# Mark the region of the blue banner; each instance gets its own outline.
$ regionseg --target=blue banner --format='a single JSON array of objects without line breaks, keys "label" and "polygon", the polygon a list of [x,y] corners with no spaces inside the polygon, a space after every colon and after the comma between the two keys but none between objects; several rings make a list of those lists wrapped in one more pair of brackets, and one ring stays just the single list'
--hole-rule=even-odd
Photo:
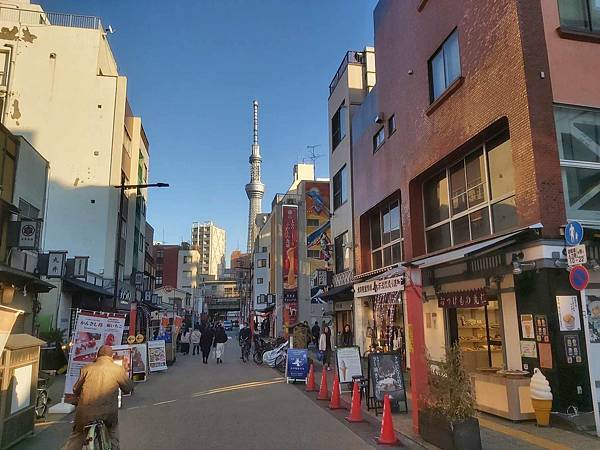
[{"label": "blue banner", "polygon": [[308,366],[308,349],[288,349],[287,354],[287,370],[286,377],[292,379],[306,379],[308,374],[309,367]]}]

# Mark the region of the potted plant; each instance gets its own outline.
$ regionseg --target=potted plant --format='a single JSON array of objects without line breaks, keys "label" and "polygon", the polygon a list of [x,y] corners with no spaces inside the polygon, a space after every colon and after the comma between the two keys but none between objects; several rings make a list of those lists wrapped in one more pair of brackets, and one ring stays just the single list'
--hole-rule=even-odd
[{"label": "potted plant", "polygon": [[423,398],[421,407],[419,411],[419,430],[423,439],[444,450],[482,450],[479,423],[475,416],[475,401],[469,376],[462,363],[462,356],[459,345],[455,344],[446,350],[446,359],[441,362],[434,362],[429,359],[428,392]]}]

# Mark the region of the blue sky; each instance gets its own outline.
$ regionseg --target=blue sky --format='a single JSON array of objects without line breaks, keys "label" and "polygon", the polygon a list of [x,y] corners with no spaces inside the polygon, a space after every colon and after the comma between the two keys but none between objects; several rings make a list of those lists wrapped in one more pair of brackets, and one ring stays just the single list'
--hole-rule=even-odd
[{"label": "blue sky", "polygon": [[228,254],[238,246],[244,250],[246,243],[247,199],[243,188],[249,178],[248,158],[251,144],[252,99],[260,101],[260,141],[263,160],[263,182],[267,185],[262,211],[268,211],[274,194],[287,190],[291,180],[293,164],[309,155],[306,145],[318,145],[317,176],[328,176],[327,100],[329,83],[347,49],[359,50],[373,43],[372,12],[377,0],[179,0],[172,2],[152,0],[41,0],[46,11],[100,16],[105,26],[111,25],[116,32],[109,39],[121,73],[128,77],[128,96],[135,114],[141,116],[150,142],[151,161],[150,179],[172,184],[170,189],[155,189],[150,192],[148,219],[155,229],[155,239],[171,243],[189,239],[192,221],[212,220],[227,231]]}]

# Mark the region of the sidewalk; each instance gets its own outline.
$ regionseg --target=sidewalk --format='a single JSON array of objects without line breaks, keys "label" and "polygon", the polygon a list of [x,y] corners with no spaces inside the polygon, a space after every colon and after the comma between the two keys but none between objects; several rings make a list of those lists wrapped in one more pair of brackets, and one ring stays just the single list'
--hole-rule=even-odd
[{"label": "sidewalk", "polygon": [[[537,427],[534,421],[520,422],[514,422],[484,413],[478,413],[483,448],[487,450],[504,450],[510,448],[526,449],[579,450],[589,450],[595,448],[600,448],[600,439],[587,435],[550,427],[545,428]],[[394,429],[400,434],[426,448],[436,449],[421,439],[420,435],[414,433],[412,425],[411,406],[408,377],[406,378],[409,413],[401,413],[393,414]],[[315,378],[318,385],[320,381],[320,373],[323,367],[314,350],[309,349],[309,357],[312,358],[315,369]],[[368,411],[363,401],[363,412],[378,421],[382,420],[380,415],[376,417],[374,411]],[[343,392],[341,398],[349,406],[351,399],[351,393]],[[329,389],[331,388],[334,367],[328,374]]]}]

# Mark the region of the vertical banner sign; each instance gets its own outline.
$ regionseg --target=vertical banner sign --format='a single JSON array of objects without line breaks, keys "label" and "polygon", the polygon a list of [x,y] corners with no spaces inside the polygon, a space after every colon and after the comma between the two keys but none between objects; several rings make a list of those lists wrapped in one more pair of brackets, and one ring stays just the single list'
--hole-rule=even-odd
[{"label": "vertical banner sign", "polygon": [[99,348],[103,345],[118,345],[121,343],[125,320],[125,316],[105,313],[102,312],[80,311],[77,317],[73,339],[73,345],[70,352],[68,367],[65,383],[65,395],[73,394],[72,388],[79,376],[81,369],[88,364],[95,361]]},{"label": "vertical banner sign", "polygon": [[307,250],[310,252],[308,257],[328,262],[332,259],[332,245],[330,235],[330,206],[329,182],[306,182],[305,187],[307,238]]},{"label": "vertical banner sign", "polygon": [[284,327],[291,325],[297,321],[298,307],[298,210],[297,206],[289,205],[285,205],[281,208],[283,213],[282,224],[283,246],[282,244],[283,258],[283,323]]}]

